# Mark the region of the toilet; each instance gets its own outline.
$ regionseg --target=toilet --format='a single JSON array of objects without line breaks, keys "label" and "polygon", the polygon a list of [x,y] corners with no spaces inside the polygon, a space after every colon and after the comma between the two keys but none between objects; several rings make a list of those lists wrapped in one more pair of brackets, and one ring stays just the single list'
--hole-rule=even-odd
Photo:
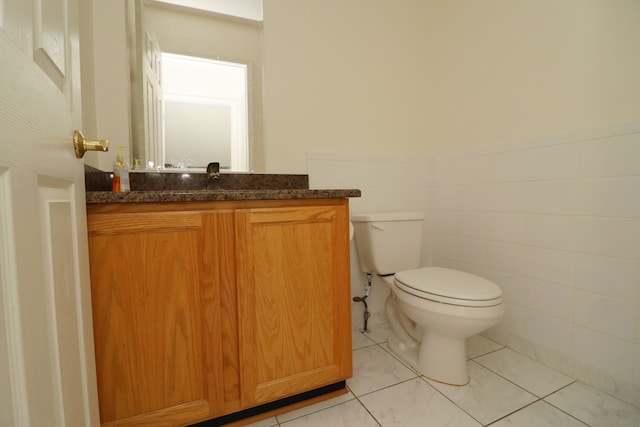
[{"label": "toilet", "polygon": [[424,214],[420,212],[382,212],[374,213],[353,214],[351,218],[361,269],[365,272],[379,275],[392,290],[384,305],[391,329],[388,345],[391,351],[427,378],[451,385],[466,385],[469,381],[466,355],[465,340],[499,323],[505,315],[505,309],[501,289],[494,283],[479,276],[447,268],[433,267],[418,268],[420,264],[422,233]]}]

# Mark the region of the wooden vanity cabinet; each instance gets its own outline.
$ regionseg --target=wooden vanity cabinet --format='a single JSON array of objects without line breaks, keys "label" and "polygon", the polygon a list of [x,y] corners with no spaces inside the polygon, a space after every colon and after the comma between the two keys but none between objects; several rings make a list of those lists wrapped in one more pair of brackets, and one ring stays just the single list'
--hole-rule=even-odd
[{"label": "wooden vanity cabinet", "polygon": [[239,352],[243,405],[248,406],[271,401],[342,380],[351,376],[351,354],[349,264],[348,214],[346,206],[308,206],[258,209],[243,209],[236,211],[236,247],[238,271],[237,275],[240,343]]},{"label": "wooden vanity cabinet", "polygon": [[222,375],[221,351],[222,333],[221,305],[224,277],[234,275],[233,255],[220,251],[220,245],[226,240],[233,245],[233,233],[221,234],[227,215],[233,228],[233,213],[210,212],[133,211],[122,209],[100,214],[103,205],[89,205],[88,222],[94,332],[100,413],[102,425],[178,425],[222,412],[224,387],[217,379]]},{"label": "wooden vanity cabinet", "polygon": [[101,424],[111,426],[182,426],[229,414],[345,380],[351,376],[351,359],[348,218],[347,199],[314,200],[88,205],[88,222],[94,330]]}]

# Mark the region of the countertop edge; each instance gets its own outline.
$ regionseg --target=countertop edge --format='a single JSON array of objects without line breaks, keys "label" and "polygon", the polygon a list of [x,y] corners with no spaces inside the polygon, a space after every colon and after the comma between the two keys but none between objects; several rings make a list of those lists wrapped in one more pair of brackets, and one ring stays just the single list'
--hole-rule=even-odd
[{"label": "countertop edge", "polygon": [[264,190],[183,190],[173,191],[169,190],[155,191],[134,191],[126,192],[86,191],[86,204],[125,203],[151,203],[174,202],[225,201],[258,200],[283,200],[353,198],[361,197],[361,190],[357,189],[268,189]]}]

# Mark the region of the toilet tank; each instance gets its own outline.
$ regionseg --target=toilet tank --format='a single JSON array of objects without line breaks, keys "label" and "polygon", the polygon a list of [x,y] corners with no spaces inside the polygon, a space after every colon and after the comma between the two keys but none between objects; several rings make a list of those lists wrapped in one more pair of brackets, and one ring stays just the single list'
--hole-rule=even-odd
[{"label": "toilet tank", "polygon": [[423,221],[424,223],[424,212],[380,212],[378,213],[365,213],[352,215],[351,220],[353,224],[357,250],[362,271],[384,275],[391,274],[401,271],[420,267]]}]

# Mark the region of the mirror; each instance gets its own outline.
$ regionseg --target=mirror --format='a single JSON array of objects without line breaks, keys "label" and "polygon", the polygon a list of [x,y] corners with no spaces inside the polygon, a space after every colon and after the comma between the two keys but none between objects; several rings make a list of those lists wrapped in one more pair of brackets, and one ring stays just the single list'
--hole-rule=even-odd
[{"label": "mirror", "polygon": [[[198,0],[169,0],[180,5],[154,0],[127,0],[127,26],[131,72],[131,158],[134,168],[154,170],[163,169],[200,169],[210,162],[219,162],[222,170],[238,172],[264,171],[262,116],[262,21],[223,14],[184,6]],[[227,4],[259,3],[261,12],[261,0],[236,1]],[[209,7],[217,2],[208,0]],[[223,7],[225,0],[217,0]]]}]

